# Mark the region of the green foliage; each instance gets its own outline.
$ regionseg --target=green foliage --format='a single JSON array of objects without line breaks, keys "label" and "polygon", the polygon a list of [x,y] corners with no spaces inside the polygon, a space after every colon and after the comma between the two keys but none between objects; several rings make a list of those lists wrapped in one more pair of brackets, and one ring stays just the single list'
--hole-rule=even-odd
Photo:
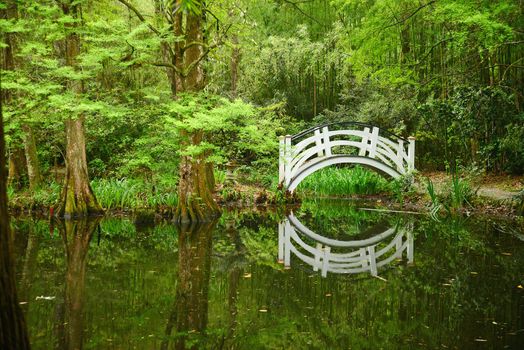
[{"label": "green foliage", "polygon": [[453,173],[450,182],[445,184],[440,194],[437,192],[433,183],[428,177],[426,180],[426,189],[431,201],[430,214],[433,219],[438,220],[438,215],[441,209],[445,208],[448,215],[453,215],[458,213],[467,206],[471,206],[472,201],[476,195],[476,192],[473,188],[470,177],[466,174],[462,176],[458,174]]},{"label": "green foliage", "polygon": [[[172,29],[160,14],[173,3],[169,1],[133,2],[146,21],[140,20],[118,1],[82,2],[82,21],[66,16],[57,2],[19,0],[17,17],[0,19],[0,32],[7,34],[0,45],[5,48],[8,37],[14,39],[15,70],[2,70],[2,88],[11,95],[3,107],[8,151],[22,147],[25,124],[33,127],[44,178],[63,169],[65,143],[63,120],[83,115],[87,131],[87,154],[90,176],[107,179],[133,178],[166,189],[177,185],[180,156],[206,153],[208,160],[218,164],[235,161],[240,182],[276,188],[278,135],[295,133],[313,124],[353,120],[372,123],[404,136],[417,135],[417,168],[455,171],[461,167],[476,166],[483,170],[524,174],[523,81],[521,62],[523,57],[521,4],[515,0],[496,1],[448,0],[422,2],[415,0],[326,1],[318,0],[304,2],[252,1],[203,3],[195,0],[181,1],[176,11],[206,14],[207,56],[202,58],[207,79],[205,92],[182,94],[173,100],[166,68],[171,62],[164,43],[183,43],[184,37],[174,37]],[[367,193],[390,191],[401,201],[402,185],[396,183],[389,190],[371,182],[365,186],[347,182],[338,189],[322,188],[326,194],[344,191]],[[65,38],[74,31],[80,33],[81,51],[74,68],[64,65]],[[191,145],[181,133],[203,132],[202,141]],[[82,81],[83,94],[67,93],[67,83]],[[219,28],[227,28],[227,35],[218,36]]]},{"label": "green foliage", "polygon": [[178,200],[176,192],[176,187],[170,186],[157,186],[146,183],[140,180],[126,179],[118,179],[120,180],[110,179],[94,179],[91,183],[94,192],[100,204],[104,209],[109,210],[115,209],[120,210],[144,208],[153,208],[157,209],[163,207],[172,208],[176,207]]},{"label": "green foliage", "polygon": [[449,198],[450,207],[455,210],[461,209],[466,204],[470,205],[470,201],[474,194],[470,183],[467,179],[461,178],[455,174],[453,174],[450,187]]},{"label": "green foliage", "polygon": [[524,216],[524,190],[521,190],[520,192],[513,196],[512,201],[518,215]]},{"label": "green foliage", "polygon": [[59,198],[61,189],[61,185],[55,182],[43,184],[32,192],[27,189],[16,192],[13,187],[8,187],[8,196],[10,205],[32,210],[33,208],[40,209],[54,206]]},{"label": "green foliage", "polygon": [[359,166],[352,168],[341,168],[329,167],[318,171],[304,179],[298,187],[299,191],[311,192],[317,195],[331,196],[354,195],[371,195],[388,192],[391,188],[388,180],[373,171],[367,170]]},{"label": "green foliage", "polygon": [[438,214],[442,206],[439,199],[434,187],[432,180],[430,178],[426,178],[426,188],[431,200],[430,214],[433,219],[438,220]]},{"label": "green foliage", "polygon": [[524,174],[524,114],[521,113],[516,122],[508,124],[506,127],[507,133],[501,140],[501,146],[502,154],[507,157],[508,161],[505,165],[506,170],[515,174]]},{"label": "green foliage", "polygon": [[419,108],[422,123],[431,127],[417,133],[417,152],[423,157],[423,163],[427,164],[431,162],[448,164],[452,169],[469,164],[478,165],[487,170],[494,170],[498,171],[506,169],[516,173],[524,171],[518,157],[521,151],[519,147],[521,143],[519,136],[520,131],[520,117],[509,93],[503,89],[489,87],[485,88],[465,87],[455,88],[448,100],[438,100],[430,99]]}]

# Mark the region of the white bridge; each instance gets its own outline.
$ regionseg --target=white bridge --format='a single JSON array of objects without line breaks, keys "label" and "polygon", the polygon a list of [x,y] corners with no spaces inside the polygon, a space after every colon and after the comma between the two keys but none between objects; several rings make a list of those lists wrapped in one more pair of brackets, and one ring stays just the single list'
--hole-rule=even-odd
[{"label": "white bridge", "polygon": [[415,137],[405,139],[375,126],[356,122],[326,124],[314,127],[295,135],[280,136],[279,177],[279,184],[283,185],[286,190],[293,192],[302,180],[316,171],[328,166],[338,164],[359,164],[379,171],[394,178],[398,178],[414,169],[415,149]]},{"label": "white bridge", "polygon": [[[378,233],[367,239],[347,241],[335,240],[318,234],[305,227],[292,213],[279,224],[279,253],[278,258],[280,263],[289,268],[291,264],[291,253],[307,264],[313,267],[314,271],[321,271],[321,276],[326,277],[328,272],[340,274],[353,274],[367,272],[374,276],[378,276],[378,269],[389,264],[394,260],[401,259],[405,250],[408,263],[413,263],[414,245],[411,223],[399,228],[392,227],[388,228],[377,226]],[[308,245],[304,239],[314,242],[315,246]]]}]

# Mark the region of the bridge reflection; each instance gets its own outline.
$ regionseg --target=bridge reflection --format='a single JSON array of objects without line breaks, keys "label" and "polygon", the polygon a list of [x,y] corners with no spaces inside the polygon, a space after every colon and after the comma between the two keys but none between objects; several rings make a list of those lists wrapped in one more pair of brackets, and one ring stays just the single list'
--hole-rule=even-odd
[{"label": "bridge reflection", "polygon": [[323,236],[312,231],[303,224],[291,212],[279,225],[279,249],[278,260],[286,267],[291,267],[291,258],[292,254],[312,267],[314,271],[321,271],[321,276],[326,277],[328,273],[344,274],[369,273],[374,276],[378,276],[378,270],[397,259],[402,259],[405,253],[408,264],[413,262],[414,243],[413,238],[413,227],[411,223],[391,227],[380,222],[367,232],[373,235],[368,239],[343,241]]}]

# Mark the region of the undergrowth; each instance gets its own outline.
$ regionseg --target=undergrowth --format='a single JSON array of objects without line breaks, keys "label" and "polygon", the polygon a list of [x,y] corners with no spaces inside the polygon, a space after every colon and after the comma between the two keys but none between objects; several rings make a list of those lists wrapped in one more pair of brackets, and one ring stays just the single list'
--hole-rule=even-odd
[{"label": "undergrowth", "polygon": [[172,186],[163,186],[146,183],[141,180],[127,179],[95,179],[91,181],[91,185],[99,203],[104,209],[109,210],[114,209],[119,210],[135,208],[147,208],[174,207],[177,205],[178,199],[176,192],[176,187]]},{"label": "undergrowth", "polygon": [[373,195],[383,193],[391,192],[393,189],[390,181],[378,174],[358,166],[351,168],[341,168],[331,167],[320,170],[312,174],[302,181],[298,188],[300,191],[313,193],[317,195],[335,196],[352,195]]}]

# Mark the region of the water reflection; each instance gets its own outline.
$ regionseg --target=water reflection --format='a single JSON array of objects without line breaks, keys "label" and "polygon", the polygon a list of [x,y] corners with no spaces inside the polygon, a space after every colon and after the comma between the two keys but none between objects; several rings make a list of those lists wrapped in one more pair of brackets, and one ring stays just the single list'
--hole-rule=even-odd
[{"label": "water reflection", "polygon": [[[175,348],[174,349],[198,348],[199,337],[207,327],[208,319],[208,298],[211,266],[212,234],[216,222],[180,226],[178,245],[178,275],[176,289],[176,298],[165,330],[166,340],[162,342],[161,349]],[[192,338],[197,338],[195,342],[188,344],[189,333]]]},{"label": "water reflection", "polygon": [[98,226],[101,219],[93,219],[58,221],[57,225],[64,244],[65,252],[66,269],[64,295],[63,303],[57,305],[57,321],[56,325],[57,341],[56,347],[60,349],[83,349],[85,290],[85,281],[88,251],[90,242],[94,232]]},{"label": "water reflection", "polygon": [[[108,349],[175,349],[190,348],[213,349],[391,349],[437,348],[476,349],[480,347],[521,349],[524,339],[524,291],[523,287],[524,244],[515,237],[492,230],[488,221],[434,222],[421,216],[409,218],[403,216],[358,211],[350,208],[316,203],[307,209],[304,204],[294,215],[311,231],[299,232],[297,222],[287,219],[294,232],[287,236],[295,249],[314,262],[315,255],[297,242],[297,237],[317,252],[319,272],[312,274],[313,266],[301,261],[289,245],[288,259],[294,268],[283,273],[276,261],[280,246],[280,259],[285,260],[285,225],[281,227],[280,243],[276,231],[280,217],[253,213],[224,215],[211,234],[212,226],[177,228],[167,221],[147,230],[137,230],[132,220],[107,218],[101,224],[100,244],[97,245],[96,223],[59,223],[54,231],[45,221],[17,220],[13,222],[20,289],[27,293],[22,300],[31,335],[32,349],[73,348]],[[375,253],[377,272],[388,280],[386,284],[375,278],[340,278],[332,269],[348,262],[332,260],[331,254],[350,254],[364,249],[366,258],[350,262],[361,265],[339,268],[346,271],[363,268],[362,260],[368,261],[363,276],[371,275],[370,245]],[[384,259],[401,257],[406,261],[413,259],[412,231],[407,220],[413,220],[413,237],[417,237],[416,268],[405,268],[404,264],[385,270],[386,265],[378,266]],[[340,247],[332,244],[331,239],[346,242],[373,239],[368,245]],[[328,260],[318,253],[324,247],[329,247]],[[327,278],[320,277],[324,266]],[[389,245],[387,252],[377,257]]]},{"label": "water reflection", "polygon": [[[389,264],[396,259],[401,259],[405,251],[408,263],[412,263],[414,250],[413,233],[413,227],[411,223],[392,226],[383,221],[378,223],[366,231],[366,235],[371,237],[366,239],[345,241],[330,238],[314,232],[307,227],[292,213],[279,223],[279,251],[278,258],[280,263],[284,263],[285,267],[291,267],[291,253],[304,262],[312,267],[314,271],[320,270],[322,276],[326,277],[328,272],[339,274],[353,274],[367,272],[374,276],[378,276],[378,269]],[[313,243],[313,245],[308,244],[303,238]]]}]

